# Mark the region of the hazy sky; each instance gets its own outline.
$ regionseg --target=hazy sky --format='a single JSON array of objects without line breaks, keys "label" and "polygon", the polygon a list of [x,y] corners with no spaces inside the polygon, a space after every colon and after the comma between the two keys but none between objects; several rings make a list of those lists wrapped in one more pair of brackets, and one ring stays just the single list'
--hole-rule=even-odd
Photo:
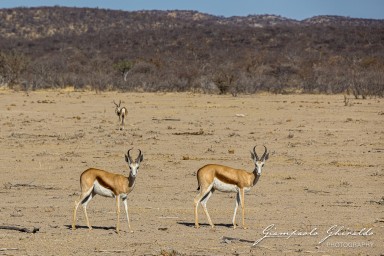
[{"label": "hazy sky", "polygon": [[47,0],[0,0],[0,8],[26,7],[37,6],[53,6],[84,7],[93,7],[131,11],[138,10],[195,10],[206,13],[225,16],[243,16],[255,14],[274,14],[286,17],[300,20],[318,15],[339,15],[360,18],[365,18],[384,19],[384,0],[125,0],[109,0],[70,0],[66,1],[62,0],[53,1]]}]

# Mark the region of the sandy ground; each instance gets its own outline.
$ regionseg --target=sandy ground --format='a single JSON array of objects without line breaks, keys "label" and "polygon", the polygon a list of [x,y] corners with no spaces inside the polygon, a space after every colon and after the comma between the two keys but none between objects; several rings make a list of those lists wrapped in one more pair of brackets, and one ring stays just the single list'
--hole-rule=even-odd
[{"label": "sandy ground", "polygon": [[[0,94],[0,222],[0,226],[38,227],[39,231],[33,234],[0,228],[0,255],[170,255],[174,254],[191,255],[384,255],[384,99],[350,100],[346,107],[342,95],[256,95],[240,97],[191,94],[173,94],[68,92],[14,92],[2,90]],[[208,163],[218,163],[251,171],[254,167],[249,151],[256,145],[260,155],[265,144],[271,153],[259,182],[245,197],[245,219],[248,229],[232,229],[231,222],[235,201],[235,194],[215,192],[208,203],[208,209],[216,228],[210,229],[203,211],[199,208],[201,229],[194,229],[193,199],[197,193],[196,170]],[[116,223],[115,200],[98,196],[89,203],[88,213],[93,230],[86,229],[84,214],[79,207],[76,231],[71,230],[72,208],[80,192],[79,175],[90,166],[128,175],[124,154],[131,147],[135,157],[138,148],[142,150],[144,157],[133,192],[129,196],[130,217],[134,233],[130,233],[122,210],[121,231],[118,235],[114,230]],[[126,130],[118,130],[118,118],[114,112],[113,100],[121,100],[128,109]],[[251,243],[268,235],[273,237],[265,237],[254,248]],[[242,214],[239,208],[238,223]]]}]

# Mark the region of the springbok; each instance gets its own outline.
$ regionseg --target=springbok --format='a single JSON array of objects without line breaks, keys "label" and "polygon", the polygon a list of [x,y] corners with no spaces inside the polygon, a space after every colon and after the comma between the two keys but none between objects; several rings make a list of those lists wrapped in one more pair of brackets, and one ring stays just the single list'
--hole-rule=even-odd
[{"label": "springbok", "polygon": [[121,125],[120,130],[122,130],[124,129],[125,121],[125,116],[126,116],[128,112],[126,108],[125,107],[121,107],[121,100],[120,100],[118,105],[114,100],[113,102],[115,105],[115,113],[118,115],[119,119],[119,124]]},{"label": "springbok", "polygon": [[125,160],[128,164],[130,171],[128,178],[124,175],[111,173],[100,169],[90,168],[83,172],[80,177],[81,194],[79,200],[75,202],[73,217],[72,229],[76,230],[76,215],[77,209],[80,203],[82,204],[88,228],[92,230],[87,214],[87,205],[95,195],[100,195],[106,197],[116,198],[117,216],[116,232],[119,233],[120,204],[120,199],[122,200],[124,205],[129,228],[130,232],[133,232],[130,225],[127,202],[128,195],[133,189],[140,164],[143,160],[143,154],[139,148],[139,154],[135,161],[132,161],[130,154],[131,149],[130,148],[125,156]]},{"label": "springbok", "polygon": [[236,227],[236,214],[239,203],[241,204],[242,212],[242,225],[244,229],[246,228],[244,222],[244,193],[249,191],[259,180],[265,161],[270,157],[266,147],[264,145],[265,151],[260,159],[255,151],[256,145],[251,152],[252,161],[253,159],[255,166],[254,172],[250,173],[244,170],[238,169],[216,164],[209,164],[204,166],[197,171],[198,189],[201,192],[194,198],[195,216],[195,227],[199,229],[198,216],[198,205],[201,204],[211,227],[214,228],[214,224],[212,222],[207,209],[206,204],[214,191],[217,190],[223,192],[232,192],[237,193],[235,209],[232,221],[234,230]]}]

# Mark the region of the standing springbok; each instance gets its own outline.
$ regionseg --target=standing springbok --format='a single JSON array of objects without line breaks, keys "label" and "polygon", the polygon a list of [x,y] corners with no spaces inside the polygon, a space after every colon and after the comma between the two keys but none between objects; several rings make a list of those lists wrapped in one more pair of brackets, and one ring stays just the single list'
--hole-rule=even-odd
[{"label": "standing springbok", "polygon": [[255,146],[251,155],[255,165],[255,170],[251,173],[244,170],[238,169],[216,164],[209,164],[204,166],[197,171],[198,189],[200,189],[200,193],[194,198],[195,214],[195,227],[199,229],[198,216],[198,205],[201,204],[210,224],[213,229],[214,225],[212,222],[207,209],[206,204],[214,191],[217,190],[223,192],[232,192],[237,193],[235,209],[232,221],[233,225],[233,228],[236,228],[236,214],[239,203],[241,204],[242,212],[242,224],[243,228],[246,228],[244,222],[244,192],[248,192],[258,181],[262,172],[262,168],[269,156],[269,154],[266,147],[264,145],[265,151],[261,158],[259,158],[255,150],[256,146]]},{"label": "standing springbok", "polygon": [[88,228],[92,229],[88,218],[86,209],[87,205],[95,195],[100,195],[102,196],[116,198],[117,216],[116,232],[119,233],[120,204],[120,198],[123,201],[130,232],[132,232],[128,212],[127,200],[128,194],[134,189],[136,177],[141,161],[143,161],[143,155],[139,148],[139,154],[135,161],[132,161],[130,154],[130,148],[125,156],[125,160],[130,168],[130,172],[128,177],[118,174],[111,173],[100,169],[90,168],[83,172],[80,177],[81,194],[79,200],[75,202],[73,217],[72,229],[76,230],[76,215],[77,209],[80,203],[82,204]]},{"label": "standing springbok", "polygon": [[121,125],[120,130],[122,130],[124,129],[125,121],[125,117],[127,114],[128,113],[126,108],[125,107],[121,107],[121,100],[120,100],[118,105],[114,100],[113,102],[115,105],[115,113],[118,115],[119,119],[119,124]]}]

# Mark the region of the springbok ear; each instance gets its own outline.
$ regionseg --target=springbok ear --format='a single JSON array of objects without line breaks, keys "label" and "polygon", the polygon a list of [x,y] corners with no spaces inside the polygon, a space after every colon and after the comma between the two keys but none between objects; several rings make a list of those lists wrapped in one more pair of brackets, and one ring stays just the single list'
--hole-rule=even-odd
[{"label": "springbok ear", "polygon": [[256,156],[255,158],[255,155],[251,150],[250,154],[251,152],[251,156],[252,160],[255,160]]},{"label": "springbok ear", "polygon": [[143,160],[143,154],[141,154],[139,160],[141,163]]},{"label": "springbok ear", "polygon": [[269,152],[268,152],[265,157],[264,159],[265,161],[268,160],[269,156]]}]

